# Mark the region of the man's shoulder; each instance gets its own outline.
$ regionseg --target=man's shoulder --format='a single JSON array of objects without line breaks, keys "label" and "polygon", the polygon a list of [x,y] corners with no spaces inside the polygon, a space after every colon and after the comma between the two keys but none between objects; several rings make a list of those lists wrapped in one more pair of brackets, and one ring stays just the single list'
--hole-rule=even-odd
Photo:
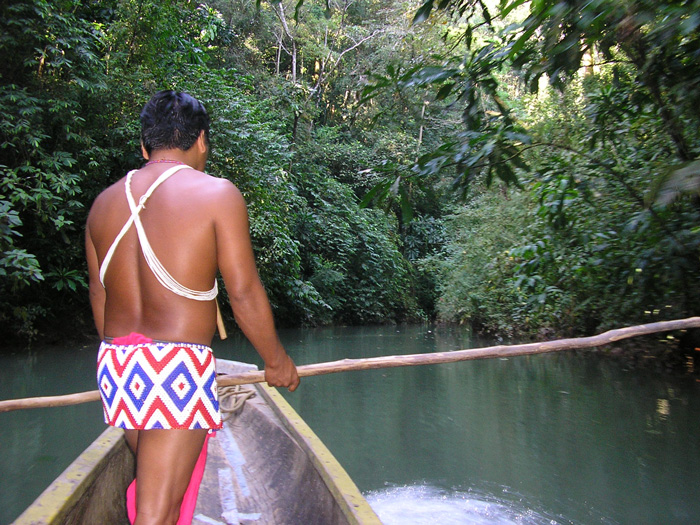
[{"label": "man's shoulder", "polygon": [[221,187],[235,187],[234,183],[228,179],[203,172],[199,172],[205,179],[207,184],[217,185]]},{"label": "man's shoulder", "polygon": [[204,190],[212,196],[216,197],[220,197],[224,199],[237,198],[241,196],[241,192],[233,182],[225,178],[215,176],[204,173],[201,174],[205,176],[202,181],[202,186]]},{"label": "man's shoulder", "polygon": [[109,203],[113,202],[116,195],[124,195],[124,178],[123,178],[113,183],[101,191],[94,200],[91,209],[92,211],[101,209]]}]

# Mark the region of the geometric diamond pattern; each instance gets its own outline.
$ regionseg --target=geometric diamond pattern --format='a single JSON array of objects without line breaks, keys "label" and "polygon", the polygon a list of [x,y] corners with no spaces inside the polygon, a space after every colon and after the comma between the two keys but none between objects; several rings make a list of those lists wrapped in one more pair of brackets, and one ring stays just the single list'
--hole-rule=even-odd
[{"label": "geometric diamond pattern", "polygon": [[192,398],[194,389],[191,385],[194,381],[188,371],[184,363],[180,363],[165,380],[162,385],[166,393],[177,406],[179,410],[183,410]]},{"label": "geometric diamond pattern", "polygon": [[134,406],[140,411],[148,397],[154,386],[153,382],[149,379],[147,374],[139,363],[135,362],[131,372],[125,382],[125,391]]},{"label": "geometric diamond pattern", "polygon": [[112,404],[114,400],[116,393],[117,386],[113,379],[111,378],[109,373],[106,373],[103,369],[102,373],[98,374],[98,382],[100,391],[108,404]]},{"label": "geometric diamond pattern", "polygon": [[211,349],[204,345],[156,342],[124,345],[102,342],[98,354],[97,380],[101,395],[106,423],[120,428],[135,429],[165,428],[170,429],[220,429],[221,425],[216,380],[215,361]]}]

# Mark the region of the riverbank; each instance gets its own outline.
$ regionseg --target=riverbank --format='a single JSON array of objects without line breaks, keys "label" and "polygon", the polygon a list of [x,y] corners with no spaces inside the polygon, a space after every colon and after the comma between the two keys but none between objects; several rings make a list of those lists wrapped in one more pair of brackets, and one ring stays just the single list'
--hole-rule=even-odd
[{"label": "riverbank", "polygon": [[[700,379],[700,329],[686,331],[664,332],[643,336],[639,336],[594,348],[570,351],[577,353],[594,353],[621,363],[628,369],[648,369],[656,372],[677,375],[690,375]],[[0,349],[0,353],[24,351],[41,352],[43,348],[50,350],[57,346],[73,346],[79,348],[97,348],[100,342],[90,319],[89,323],[83,319],[79,319],[70,330],[62,325],[60,331],[54,331],[31,339],[13,338],[6,338],[3,345]],[[498,344],[519,344],[558,340],[568,337],[548,331],[539,338],[529,337],[521,339],[513,338],[506,340],[495,338]],[[455,323],[423,323],[414,325],[375,325],[388,327],[395,326],[432,326],[437,330],[475,332],[469,328]],[[243,337],[232,320],[228,329],[231,336]],[[485,335],[476,335],[481,339],[492,340],[493,336]],[[220,341],[216,333],[213,341]],[[363,328],[361,327],[336,327],[340,328]]]},{"label": "riverbank", "polygon": [[663,338],[659,336],[654,337],[650,336],[636,338],[620,342],[595,349],[598,354],[619,362],[627,369],[651,370],[655,372],[683,376],[693,376],[700,382],[700,350],[686,344],[679,338],[672,334],[667,335],[661,334]]}]

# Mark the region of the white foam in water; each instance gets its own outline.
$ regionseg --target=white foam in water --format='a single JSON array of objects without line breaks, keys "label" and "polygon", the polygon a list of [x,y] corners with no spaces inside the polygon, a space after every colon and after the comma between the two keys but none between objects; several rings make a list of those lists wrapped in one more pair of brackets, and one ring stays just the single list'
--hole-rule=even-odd
[{"label": "white foam in water", "polygon": [[367,493],[366,498],[384,525],[432,525],[499,524],[556,525],[557,521],[526,507],[522,503],[471,492],[462,492],[446,491],[427,485],[395,487]]}]

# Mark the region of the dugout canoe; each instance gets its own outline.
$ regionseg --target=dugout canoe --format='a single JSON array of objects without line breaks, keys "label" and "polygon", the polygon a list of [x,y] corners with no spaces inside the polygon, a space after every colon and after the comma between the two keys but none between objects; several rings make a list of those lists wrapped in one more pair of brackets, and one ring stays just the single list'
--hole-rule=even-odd
[{"label": "dugout canoe", "polygon": [[[277,391],[262,384],[245,386],[255,393],[236,414],[227,419],[223,430],[210,440],[204,478],[201,485],[193,525],[265,525],[272,524],[307,525],[382,524],[343,468],[316,435]],[[125,490],[134,476],[134,459],[123,437],[122,431],[110,427],[89,446],[37,499],[13,524],[18,525],[108,524],[113,525],[128,524],[125,508]],[[217,371],[229,374],[251,370],[251,365],[217,359]]]}]

